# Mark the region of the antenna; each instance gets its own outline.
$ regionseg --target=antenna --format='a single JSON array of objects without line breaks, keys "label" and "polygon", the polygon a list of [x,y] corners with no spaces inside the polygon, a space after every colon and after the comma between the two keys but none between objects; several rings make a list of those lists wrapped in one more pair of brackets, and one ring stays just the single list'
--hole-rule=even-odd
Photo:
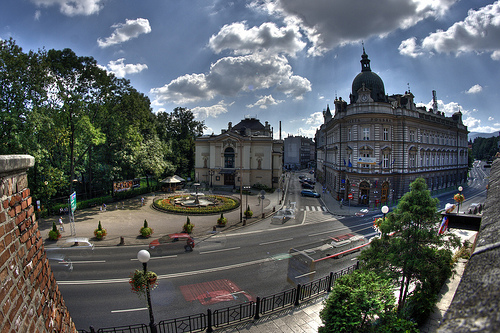
[{"label": "antenna", "polygon": [[407,83],[408,91],[409,94],[410,92],[410,85],[411,84]]}]

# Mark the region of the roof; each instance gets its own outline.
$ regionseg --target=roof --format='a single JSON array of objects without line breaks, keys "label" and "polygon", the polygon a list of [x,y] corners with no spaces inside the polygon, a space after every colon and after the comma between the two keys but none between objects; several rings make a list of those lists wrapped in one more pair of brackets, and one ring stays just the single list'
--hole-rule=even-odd
[{"label": "roof", "polygon": [[246,118],[233,127],[233,129],[237,130],[246,129],[251,129],[252,131],[259,130],[265,130],[265,127],[258,119],[254,118]]}]

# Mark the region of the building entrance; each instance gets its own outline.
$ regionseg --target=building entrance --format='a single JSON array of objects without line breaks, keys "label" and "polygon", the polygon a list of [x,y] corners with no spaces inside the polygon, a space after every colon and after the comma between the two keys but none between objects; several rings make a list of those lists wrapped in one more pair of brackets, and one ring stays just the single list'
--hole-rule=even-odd
[{"label": "building entrance", "polygon": [[359,186],[359,198],[358,200],[359,204],[366,205],[370,204],[369,203],[369,194],[370,186],[368,182],[361,182]]},{"label": "building entrance", "polygon": [[389,185],[389,183],[388,182],[384,182],[382,185],[381,194],[381,203],[384,204],[388,201]]},{"label": "building entrance", "polygon": [[224,185],[235,185],[235,177],[234,173],[230,173],[232,174],[224,174]]}]

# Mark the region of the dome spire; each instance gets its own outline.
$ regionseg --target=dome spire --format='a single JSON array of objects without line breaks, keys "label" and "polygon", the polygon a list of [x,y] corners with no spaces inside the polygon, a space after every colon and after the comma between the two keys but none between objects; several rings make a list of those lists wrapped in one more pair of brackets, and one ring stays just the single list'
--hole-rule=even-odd
[{"label": "dome spire", "polygon": [[362,72],[367,71],[371,71],[370,64],[370,60],[368,59],[368,55],[366,54],[364,46],[364,41],[363,44],[363,53],[361,57],[362,57],[361,64]]}]

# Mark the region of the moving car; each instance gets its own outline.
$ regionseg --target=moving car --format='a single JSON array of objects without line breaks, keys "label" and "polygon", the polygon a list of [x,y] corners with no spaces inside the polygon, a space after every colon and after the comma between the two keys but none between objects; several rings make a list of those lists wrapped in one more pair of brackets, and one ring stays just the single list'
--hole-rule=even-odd
[{"label": "moving car", "polygon": [[66,278],[73,271],[73,267],[72,263],[70,259],[65,258],[65,255],[61,254],[48,254],[47,256],[52,272],[53,272],[56,279],[61,278]]},{"label": "moving car", "polygon": [[276,221],[274,220],[281,222],[282,224],[287,220],[292,218],[295,219],[295,210],[291,209],[284,209],[277,211],[275,215],[272,216],[272,221]]},{"label": "moving car", "polygon": [[193,239],[189,234],[185,233],[173,233],[162,237],[153,241],[149,244],[149,248],[150,252],[155,252],[160,255],[164,253],[171,252],[181,252],[183,248],[185,252],[191,252],[195,246],[195,243]]},{"label": "moving car", "polygon": [[319,198],[321,195],[315,191],[311,189],[305,189],[301,191],[301,195],[303,196]]},{"label": "moving car", "polygon": [[64,254],[70,257],[76,257],[74,256],[85,257],[93,255],[94,245],[88,238],[76,237],[72,237],[67,239],[64,243],[59,244],[59,242],[54,247],[50,246],[46,246],[45,249],[48,256],[55,256],[60,254]]}]

